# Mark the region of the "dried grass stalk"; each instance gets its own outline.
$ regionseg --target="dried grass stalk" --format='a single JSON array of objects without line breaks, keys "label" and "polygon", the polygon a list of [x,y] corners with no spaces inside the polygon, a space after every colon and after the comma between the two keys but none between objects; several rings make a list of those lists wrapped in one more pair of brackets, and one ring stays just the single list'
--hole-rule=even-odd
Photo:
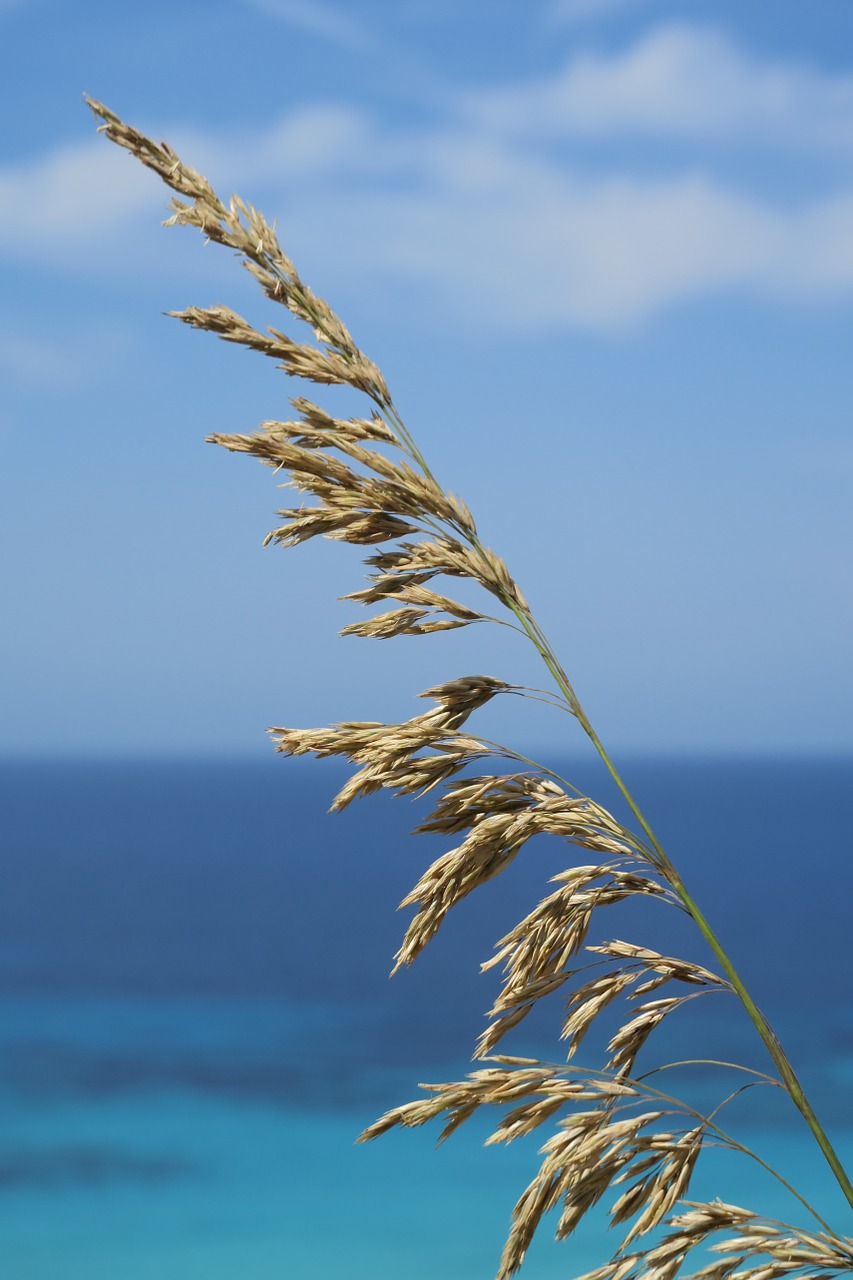
[{"label": "dried grass stalk", "polygon": [[[175,194],[168,223],[198,228],[208,239],[234,251],[266,295],[312,331],[306,342],[273,327],[261,330],[227,306],[190,307],[172,314],[183,323],[274,359],[286,374],[321,385],[347,385],[370,401],[365,415],[339,419],[303,395],[292,397],[293,419],[264,421],[255,432],[211,435],[212,443],[260,459],[310,501],[282,511],[266,542],[292,547],[318,536],[366,547],[367,583],[343,598],[381,611],[343,627],[343,634],[382,639],[430,634],[477,623],[508,624],[531,641],[555,686],[549,700],[574,717],[603,759],[637,824],[636,832],[542,766],[465,730],[468,719],[495,696],[530,692],[486,675],[453,678],[424,692],[436,705],[402,723],[342,722],[323,729],[273,728],[275,749],[288,755],[343,756],[357,769],[332,802],[333,810],[380,789],[407,796],[439,791],[432,810],[416,830],[457,841],[424,872],[401,905],[416,907],[394,966],[411,964],[458,902],[507,868],[539,835],[593,855],[593,861],[572,863],[553,880],[557,885],[502,938],[484,970],[502,965],[503,980],[475,1054],[486,1057],[539,1003],[561,990],[566,1000],[561,1032],[571,1063],[560,1066],[505,1055],[461,1082],[422,1086],[427,1097],[389,1111],[361,1135],[367,1141],[398,1125],[418,1126],[443,1116],[442,1141],[481,1107],[507,1108],[488,1142],[512,1142],[551,1124],[539,1172],[516,1203],[498,1275],[503,1280],[515,1274],[545,1213],[557,1211],[557,1236],[568,1237],[592,1206],[611,1195],[611,1222],[626,1231],[614,1258],[581,1280],[671,1280],[696,1247],[708,1246],[715,1259],[694,1274],[709,1280],[774,1280],[791,1275],[828,1276],[853,1270],[853,1242],[837,1234],[790,1184],[777,1175],[823,1229],[811,1234],[719,1201],[703,1205],[686,1200],[693,1170],[707,1140],[754,1155],[718,1127],[717,1109],[707,1117],[660,1089],[634,1067],[661,1021],[713,990],[738,997],[772,1057],[780,1084],[805,1118],[851,1206],[853,1188],[777,1040],[605,751],[554,652],[503,560],[481,542],[469,507],[437,481],[392,400],[386,380],[330,306],[306,285],[262,214],[236,196],[227,203],[165,143],[154,143],[99,103],[89,101],[106,136],[159,175]],[[688,913],[721,971],[621,940],[585,945],[603,910],[639,896]],[[599,1067],[577,1066],[575,1054],[606,1010],[619,1010],[620,1021]],[[471,581],[499,603],[496,618],[460,602],[440,588],[440,578]],[[513,773],[470,773],[470,766],[497,759],[510,761]]]}]

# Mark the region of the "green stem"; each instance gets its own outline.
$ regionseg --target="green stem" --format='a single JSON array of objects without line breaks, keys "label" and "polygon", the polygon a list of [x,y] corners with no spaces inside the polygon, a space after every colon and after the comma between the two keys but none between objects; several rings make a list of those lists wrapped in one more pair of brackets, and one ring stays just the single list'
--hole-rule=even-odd
[{"label": "green stem", "polygon": [[836,1152],[818,1119],[788,1058],[766,1018],[756,1005],[731,960],[702,912],[688,891],[680,875],[668,857],[586,716],[566,674],[561,667],[546,638],[530,615],[507,596],[506,604],[518,618],[573,710],[576,717],[593,744],[655,853],[658,866],[686,908],[713,952],[759,1034],[779,1072],[787,1092],[804,1118],[849,1204],[853,1207],[853,1187]]}]

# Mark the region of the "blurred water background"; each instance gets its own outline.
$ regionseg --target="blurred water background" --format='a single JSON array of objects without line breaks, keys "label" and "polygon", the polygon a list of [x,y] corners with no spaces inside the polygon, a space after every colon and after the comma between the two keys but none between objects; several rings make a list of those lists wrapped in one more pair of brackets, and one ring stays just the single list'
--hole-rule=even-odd
[{"label": "blurred water background", "polygon": [[[461,905],[411,971],[387,979],[406,922],[396,904],[447,841],[407,835],[421,809],[407,800],[370,799],[337,816],[324,812],[343,774],[334,766],[296,761],[122,760],[5,763],[0,788],[7,844],[0,869],[0,1266],[10,1280],[394,1280],[484,1280],[494,1274],[512,1204],[538,1165],[536,1143],[482,1150],[486,1128],[477,1121],[434,1152],[435,1131],[395,1133],[369,1146],[352,1145],[359,1131],[385,1109],[415,1097],[417,1081],[452,1079],[464,1072],[496,980],[478,973],[494,944],[545,892],[546,881],[577,855],[554,841],[533,842],[505,875]],[[773,1023],[842,1153],[853,1159],[853,1007],[850,1000],[850,760],[716,759],[624,761],[635,792]],[[789,1174],[850,1235],[849,1216],[798,1114],[773,1090],[755,1090],[733,1106],[729,1125]],[[752,1028],[725,999],[711,997],[659,1035],[658,1046],[678,1057],[717,1057],[766,1066]],[[750,1162],[723,1169],[712,1155],[698,1171],[693,1191],[802,1220],[796,1206]],[[573,1276],[609,1257],[599,1220],[570,1244],[553,1245],[546,1226],[525,1267],[526,1280]],[[613,907],[598,932],[707,958],[689,934],[652,904],[639,912]],[[508,1051],[558,1057],[559,1003],[506,1042]],[[617,808],[605,777],[589,762],[563,765],[571,780]],[[695,1069],[689,1088],[699,1102],[724,1088],[716,1073]]]}]

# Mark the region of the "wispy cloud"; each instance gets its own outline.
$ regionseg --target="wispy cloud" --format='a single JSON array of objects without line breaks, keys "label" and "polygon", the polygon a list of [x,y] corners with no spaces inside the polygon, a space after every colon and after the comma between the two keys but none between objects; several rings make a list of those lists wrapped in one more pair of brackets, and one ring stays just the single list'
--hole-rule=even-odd
[{"label": "wispy cloud", "polygon": [[72,251],[75,244],[98,239],[105,229],[129,213],[146,206],[157,207],[158,194],[137,164],[118,164],[98,139],[87,142],[63,146],[45,156],[20,164],[0,169],[0,251],[13,257],[34,256],[53,261]]},{"label": "wispy cloud", "polygon": [[375,43],[375,37],[363,21],[356,21],[343,9],[331,4],[326,0],[243,0],[251,7],[290,26],[322,39],[353,49],[363,49]]},{"label": "wispy cloud", "polygon": [[[165,215],[170,197],[165,188],[136,162],[93,136],[87,142],[63,145],[40,157],[0,168],[0,257],[74,269],[96,267],[98,253],[125,229],[129,218],[146,213]],[[308,195],[312,184],[332,176],[339,180],[360,163],[370,169],[386,151],[366,115],[331,103],[297,108],[263,130],[252,129],[210,132],[182,125],[164,129],[173,145],[226,190],[245,184],[276,190],[276,179],[301,180]]]},{"label": "wispy cloud", "polygon": [[[536,332],[561,324],[614,333],[679,303],[728,292],[793,301],[853,297],[853,187],[831,196],[802,200],[795,208],[745,193],[700,170],[660,178],[615,171],[601,176],[491,136],[456,129],[396,135],[362,117],[348,124],[343,116],[316,112],[283,122],[255,144],[256,174],[245,173],[244,182],[264,182],[271,208],[282,205],[278,175],[299,173],[304,196],[288,211],[288,232],[331,272],[369,281],[392,292],[413,284],[443,312],[489,327],[505,325]],[[328,163],[318,163],[310,140],[319,133]],[[314,165],[311,171],[299,167],[299,156]]]},{"label": "wispy cloud", "polygon": [[171,136],[171,144],[195,155],[195,167],[208,169],[211,180],[231,184],[244,181],[274,181],[279,175],[308,182],[324,175],[344,175],[356,169],[365,172],[387,164],[388,145],[381,143],[371,117],[363,111],[331,101],[296,107],[261,131],[250,134],[240,130],[213,135],[179,127]]},{"label": "wispy cloud", "polygon": [[379,269],[388,281],[408,278],[430,293],[443,310],[485,326],[541,332],[559,325],[615,333],[687,300],[734,292],[767,298],[796,300],[853,297],[853,193],[787,210],[742,195],[702,175],[650,181],[627,175],[597,179],[536,165],[518,156],[493,157],[490,166],[473,150],[466,165],[459,148],[433,169],[434,184],[416,194],[354,201],[343,248],[369,256],[373,278]]},{"label": "wispy cloud", "polygon": [[[694,299],[730,293],[792,301],[853,298],[853,183],[838,183],[785,199],[714,172],[713,153],[704,166],[671,162],[670,171],[588,163],[588,142],[574,157],[565,140],[575,133],[683,135],[733,138],[751,130],[753,138],[781,146],[843,147],[851,135],[851,78],[789,64],[761,62],[708,30],[667,27],[646,37],[622,54],[577,57],[560,78],[464,95],[433,126],[400,126],[328,101],[293,110],[259,134],[255,127],[226,135],[163,129],[178,148],[217,182],[287,218],[288,244],[355,282],[369,283],[393,304],[406,288],[461,323],[539,332],[558,324],[614,333]],[[154,179],[94,140],[91,145],[58,151],[17,170],[0,171],[0,251],[74,263],[96,263],[104,235],[143,204],[163,208],[163,194]]]},{"label": "wispy cloud", "polygon": [[770,142],[785,147],[853,149],[853,75],[827,74],[804,63],[772,61],[750,55],[717,30],[681,25],[668,25],[656,29],[620,53],[587,52],[572,57],[558,76],[466,95],[470,117],[489,129],[517,136],[583,138],[644,135],[656,139],[717,140],[736,145],[746,142]]}]

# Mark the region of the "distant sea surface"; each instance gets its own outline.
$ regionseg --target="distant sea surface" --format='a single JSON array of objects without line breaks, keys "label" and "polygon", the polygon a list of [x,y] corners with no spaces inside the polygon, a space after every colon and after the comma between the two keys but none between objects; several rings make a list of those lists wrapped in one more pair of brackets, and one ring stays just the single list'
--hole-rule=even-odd
[{"label": "distant sea surface", "polygon": [[[435,1152],[436,1131],[396,1132],[368,1146],[353,1146],[357,1133],[387,1108],[415,1098],[419,1081],[451,1080],[463,1074],[495,989],[495,975],[478,973],[499,938],[546,893],[548,877],[588,855],[550,839],[531,843],[506,874],[460,905],[412,969],[387,979],[409,913],[395,913],[398,902],[449,841],[407,834],[425,808],[377,796],[330,817],[324,810],[345,775],[335,766],[278,759],[269,763],[164,761],[32,762],[0,766],[4,845],[0,869],[0,1274],[12,1280],[429,1280],[487,1280],[496,1270],[511,1206],[538,1166],[537,1143],[482,1149],[485,1123],[466,1126]],[[622,762],[636,795],[777,1031],[842,1154],[853,1164],[852,760],[643,760]],[[776,1090],[757,1089],[732,1105],[730,1127],[789,1175],[847,1235],[853,1222],[798,1115]],[[725,998],[708,997],[700,1013],[659,1032],[658,1049],[672,1057],[734,1059],[769,1070],[751,1026]],[[749,1161],[723,1167],[712,1154],[698,1172],[692,1195],[722,1198],[801,1222],[801,1211]],[[528,1280],[569,1278],[605,1261],[618,1241],[602,1234],[600,1217],[574,1241],[555,1246],[547,1222],[522,1274]],[[652,905],[634,912],[609,907],[596,937],[617,936],[709,960],[677,916]],[[559,1001],[506,1042],[507,1051],[559,1059]],[[574,782],[617,809],[606,781],[591,763],[561,767]],[[709,1104],[736,1085],[698,1067],[688,1087]]]}]

